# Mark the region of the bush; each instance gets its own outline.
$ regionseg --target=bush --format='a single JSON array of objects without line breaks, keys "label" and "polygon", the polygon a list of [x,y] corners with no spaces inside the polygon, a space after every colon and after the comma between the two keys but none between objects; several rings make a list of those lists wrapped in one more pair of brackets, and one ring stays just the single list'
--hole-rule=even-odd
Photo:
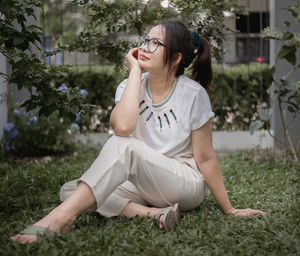
[{"label": "bush", "polygon": [[[267,98],[267,88],[272,80],[272,76],[269,65],[263,64],[238,65],[233,67],[214,64],[213,66],[214,76],[212,86],[212,90],[209,94],[211,99],[213,110],[216,115],[213,124],[215,130],[248,130],[251,122],[257,118],[257,106]],[[106,132],[109,128],[109,119],[114,103],[115,90],[120,82],[127,76],[125,70],[119,71],[115,71],[112,66],[104,66],[102,67],[72,67],[67,81],[64,81],[73,87],[77,86],[88,91],[88,103],[98,106],[88,110],[87,116],[78,121],[82,131],[89,131]],[[190,72],[188,69],[185,75],[190,76]]]},{"label": "bush", "polygon": [[[118,85],[122,80],[126,78],[126,72],[123,70],[116,70],[111,66],[101,66],[103,67],[95,66],[88,67],[84,66],[77,67],[71,67],[69,76],[65,83],[73,87],[77,87],[84,89],[88,92],[87,97],[88,102],[96,106],[87,110],[84,117],[77,119],[77,121],[81,128],[81,132],[90,131],[104,132],[108,131],[109,127],[109,120],[110,114],[114,105],[114,98],[116,89]],[[57,86],[61,86],[58,83]]]},{"label": "bush", "polygon": [[263,64],[252,64],[246,65],[242,64],[234,67],[218,65],[213,65],[214,75],[212,86],[212,91],[210,95],[213,109],[216,115],[214,122],[214,128],[218,130],[248,130],[251,122],[257,118],[257,106],[267,99],[267,89],[272,81],[272,74],[269,65]]},{"label": "bush", "polygon": [[41,47],[43,31],[39,26],[35,25],[37,18],[34,11],[41,7],[43,1],[21,0],[10,0],[8,1],[1,1],[0,10],[1,17],[0,22],[0,43],[1,65],[3,61],[2,58],[6,61],[9,72],[0,72],[0,78],[4,80],[8,85],[15,84],[19,90],[23,88],[28,90],[30,97],[24,101],[22,107],[26,107],[26,111],[39,108],[39,115],[48,116],[55,111],[59,111],[60,116],[70,116],[74,118],[79,109],[87,109],[89,106],[78,90],[70,90],[66,93],[61,93],[52,86],[54,81],[59,79],[64,80],[68,77],[68,69],[63,66],[46,65],[38,55],[43,55],[49,57],[57,53],[57,51],[51,52],[42,51]]},{"label": "bush", "polygon": [[17,109],[11,112],[10,119],[12,121],[3,126],[4,133],[1,144],[4,154],[16,155],[21,157],[30,156],[37,156],[54,155],[72,152],[75,148],[75,143],[72,134],[78,130],[78,125],[69,121],[58,116],[58,111],[55,112],[48,117],[43,116],[37,117],[37,111],[26,112],[23,108]]}]

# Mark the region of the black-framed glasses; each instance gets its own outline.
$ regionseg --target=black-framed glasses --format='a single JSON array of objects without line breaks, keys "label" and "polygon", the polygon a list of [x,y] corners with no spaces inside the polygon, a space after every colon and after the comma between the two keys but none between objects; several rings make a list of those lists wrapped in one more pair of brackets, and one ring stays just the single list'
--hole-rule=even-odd
[{"label": "black-framed glasses", "polygon": [[155,38],[149,39],[144,36],[140,36],[138,40],[138,48],[141,49],[143,45],[147,45],[147,48],[150,53],[152,53],[156,51],[158,47],[158,46],[162,46],[167,47],[166,45],[162,43],[157,39]]}]

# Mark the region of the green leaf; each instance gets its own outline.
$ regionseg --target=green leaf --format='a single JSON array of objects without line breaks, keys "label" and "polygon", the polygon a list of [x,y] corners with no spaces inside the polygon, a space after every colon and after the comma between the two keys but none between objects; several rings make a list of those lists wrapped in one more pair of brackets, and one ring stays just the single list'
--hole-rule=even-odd
[{"label": "green leaf", "polygon": [[42,106],[39,111],[39,116],[44,116],[48,117],[51,113],[50,109],[46,106]]},{"label": "green leaf", "polygon": [[16,64],[17,63],[22,60],[23,60],[23,57],[19,56],[15,56],[14,58],[13,56],[13,60]]},{"label": "green leaf", "polygon": [[277,56],[277,59],[284,59],[286,60],[293,65],[297,64],[296,63],[296,47],[292,46],[284,45],[280,50]]},{"label": "green leaf", "polygon": [[276,68],[275,64],[274,67],[273,65],[270,69],[270,73],[272,74],[272,77],[275,72]]},{"label": "green leaf", "polygon": [[289,29],[291,22],[290,21],[285,21],[283,22]]},{"label": "green leaf", "polygon": [[278,100],[279,96],[279,93],[278,92],[275,92],[271,93],[270,101],[271,105],[276,104],[274,103]]},{"label": "green leaf", "polygon": [[289,112],[293,113],[297,111],[291,106],[289,106],[287,107]]},{"label": "green leaf", "polygon": [[68,101],[72,101],[74,99],[78,97],[78,95],[77,94],[72,92],[69,92],[68,91],[67,96]]},{"label": "green leaf", "polygon": [[19,24],[21,24],[25,22],[26,20],[25,16],[21,14],[17,16],[17,20]]},{"label": "green leaf", "polygon": [[259,118],[264,121],[268,121],[270,118],[272,111],[272,109],[270,108],[261,108],[259,111]]},{"label": "green leaf", "polygon": [[251,136],[253,133],[254,135],[254,132],[261,128],[263,125],[265,123],[259,120],[257,120],[253,122],[252,121],[249,128]]},{"label": "green leaf", "polygon": [[290,101],[287,101],[288,105],[289,103],[291,107],[292,106],[295,110],[299,110],[299,106],[294,102]]},{"label": "green leaf", "polygon": [[264,101],[262,104],[258,105],[258,108],[267,108],[267,105]]},{"label": "green leaf", "polygon": [[294,34],[292,32],[288,31],[287,31],[283,33],[283,35],[282,39],[285,40],[289,40],[293,38],[294,36]]},{"label": "green leaf", "polygon": [[281,32],[278,29],[274,28],[266,27],[268,28],[266,28],[262,31],[262,35],[264,39],[270,39],[281,40],[282,34],[281,36]]},{"label": "green leaf", "polygon": [[18,36],[16,37],[14,37],[13,40],[14,45],[19,45],[23,43],[26,39],[27,38],[23,38]]}]

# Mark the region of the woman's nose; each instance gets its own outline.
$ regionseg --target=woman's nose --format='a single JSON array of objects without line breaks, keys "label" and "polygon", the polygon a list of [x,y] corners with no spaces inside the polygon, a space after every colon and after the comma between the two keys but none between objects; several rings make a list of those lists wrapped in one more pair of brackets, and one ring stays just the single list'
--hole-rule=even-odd
[{"label": "woman's nose", "polygon": [[147,52],[148,52],[148,44],[146,41],[140,48],[140,50]]}]

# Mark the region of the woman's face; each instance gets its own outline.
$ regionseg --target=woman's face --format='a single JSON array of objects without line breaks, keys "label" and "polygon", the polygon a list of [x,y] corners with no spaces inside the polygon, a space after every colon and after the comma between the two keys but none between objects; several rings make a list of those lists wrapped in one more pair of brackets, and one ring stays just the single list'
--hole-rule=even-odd
[{"label": "woman's face", "polygon": [[[142,46],[139,50],[139,56],[138,61],[141,68],[149,72],[160,72],[160,73],[167,69],[167,67],[164,63],[165,49],[165,47],[161,45],[158,45],[157,50],[154,52],[149,52],[147,46],[147,42],[146,44]],[[165,40],[164,42],[165,36],[164,29],[162,26],[158,25],[158,26],[153,27],[149,32],[146,38],[150,39],[154,38],[158,40],[160,42],[164,44],[165,44]]]}]

